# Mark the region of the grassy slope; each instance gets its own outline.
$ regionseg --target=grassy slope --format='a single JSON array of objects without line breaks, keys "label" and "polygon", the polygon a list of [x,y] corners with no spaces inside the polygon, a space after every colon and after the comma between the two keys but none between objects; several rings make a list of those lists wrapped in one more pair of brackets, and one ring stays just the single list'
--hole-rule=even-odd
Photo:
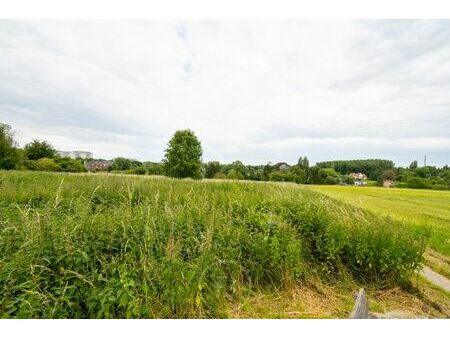
[{"label": "grassy slope", "polygon": [[432,235],[429,243],[430,247],[439,252],[448,256],[450,255],[450,191],[444,191],[421,190],[409,189],[390,189],[375,187],[320,186],[311,186],[310,189],[323,193],[329,196],[373,212],[382,215],[386,215],[402,221],[414,228],[430,227],[432,230]]},{"label": "grassy slope", "polygon": [[[374,307],[379,310],[404,309],[412,315],[448,316],[448,306],[438,311],[420,298],[395,288],[378,293],[375,286],[359,281],[345,271],[329,270],[336,266],[336,255],[344,255],[346,266],[355,273],[367,264],[359,266],[358,260],[384,259],[386,272],[390,270],[389,258],[404,260],[410,245],[408,235],[391,225],[395,223],[375,217],[292,184],[215,182],[92,175],[75,175],[17,172],[0,172],[0,316],[27,317],[311,317],[347,317],[352,307],[352,295],[362,284],[368,288]],[[330,265],[323,265],[308,255],[306,237],[317,230],[322,240],[317,243]],[[379,264],[373,264],[374,273],[383,275]],[[383,250],[374,250],[372,245],[380,245]],[[396,299],[406,299],[398,306]],[[346,245],[339,250],[339,243]]]}]

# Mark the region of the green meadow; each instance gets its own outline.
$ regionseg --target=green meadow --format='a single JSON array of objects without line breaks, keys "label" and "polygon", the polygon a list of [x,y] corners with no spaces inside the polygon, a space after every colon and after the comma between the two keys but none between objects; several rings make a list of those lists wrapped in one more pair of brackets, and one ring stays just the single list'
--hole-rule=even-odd
[{"label": "green meadow", "polygon": [[422,231],[428,229],[432,232],[429,241],[429,246],[440,253],[449,256],[450,254],[450,191],[442,191],[411,189],[404,189],[372,187],[332,186],[317,186],[319,185],[308,188],[347,203],[353,206],[368,210],[378,215],[391,217],[402,222],[415,231]]}]

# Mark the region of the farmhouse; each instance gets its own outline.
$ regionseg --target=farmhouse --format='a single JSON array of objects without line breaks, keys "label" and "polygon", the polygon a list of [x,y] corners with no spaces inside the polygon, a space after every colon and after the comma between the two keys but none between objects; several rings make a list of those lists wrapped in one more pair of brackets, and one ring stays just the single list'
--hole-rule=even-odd
[{"label": "farmhouse", "polygon": [[354,185],[359,186],[366,185],[367,176],[365,174],[361,173],[350,173],[352,174],[348,175],[354,179]]},{"label": "farmhouse", "polygon": [[94,161],[90,161],[85,163],[85,166],[86,170],[90,171],[101,170],[105,170],[111,166],[112,165],[112,161],[100,160],[96,160]]}]

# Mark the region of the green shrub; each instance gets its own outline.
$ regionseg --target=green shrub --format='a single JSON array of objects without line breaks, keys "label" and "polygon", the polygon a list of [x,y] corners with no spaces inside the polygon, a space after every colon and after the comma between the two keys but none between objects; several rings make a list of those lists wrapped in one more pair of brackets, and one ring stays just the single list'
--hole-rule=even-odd
[{"label": "green shrub", "polygon": [[220,172],[216,173],[213,177],[213,178],[218,179],[225,179],[227,177],[224,173]]},{"label": "green shrub", "polygon": [[62,169],[61,168],[53,159],[47,158],[41,158],[35,162],[35,170],[42,171],[59,171]]},{"label": "green shrub", "polygon": [[296,182],[297,178],[297,176],[293,174],[288,172],[274,171],[269,174],[269,181],[288,182]]},{"label": "green shrub", "polygon": [[431,187],[431,182],[428,180],[423,178],[417,177],[410,177],[407,182],[407,186],[408,188],[419,189],[430,189]]},{"label": "green shrub", "polygon": [[333,185],[337,184],[338,181],[337,181],[336,177],[331,176],[327,176],[325,180],[325,183],[329,185]]},{"label": "green shrub", "polygon": [[448,190],[448,189],[447,185],[441,184],[433,184],[431,187],[432,190]]}]

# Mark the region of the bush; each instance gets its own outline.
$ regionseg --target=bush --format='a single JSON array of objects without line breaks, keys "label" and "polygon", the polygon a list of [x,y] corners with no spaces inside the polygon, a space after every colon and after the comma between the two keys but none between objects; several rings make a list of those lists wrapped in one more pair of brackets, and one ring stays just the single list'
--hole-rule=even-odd
[{"label": "bush", "polygon": [[428,180],[423,178],[417,177],[410,177],[407,182],[407,186],[408,188],[419,189],[430,189],[431,187],[431,182]]},{"label": "bush", "polygon": [[145,175],[146,173],[146,171],[144,167],[142,166],[140,166],[133,169],[133,174],[140,175]]},{"label": "bush", "polygon": [[288,205],[289,214],[288,218],[297,229],[308,245],[309,259],[322,266],[322,271],[332,279],[341,267],[347,269],[356,279],[366,283],[374,283],[382,287],[386,287],[407,282],[414,272],[421,264],[427,238],[430,234],[413,234],[406,227],[387,218],[381,219],[370,213],[343,204],[329,203],[326,212],[318,203],[305,202]]},{"label": "bush", "polygon": [[329,185],[333,185],[337,184],[337,180],[336,177],[331,176],[327,176],[325,180],[325,183]]},{"label": "bush", "polygon": [[35,170],[42,171],[59,171],[62,169],[61,168],[53,159],[47,158],[42,158],[38,160],[37,160],[35,164]]},{"label": "bush", "polygon": [[236,180],[240,180],[244,179],[244,177],[241,172],[239,172],[234,169],[230,169],[227,174],[226,177],[227,179]]},{"label": "bush", "polygon": [[213,178],[216,179],[225,179],[227,177],[224,173],[220,172],[219,172],[215,174]]},{"label": "bush", "polygon": [[434,190],[448,190],[448,189],[447,185],[441,184],[435,184],[431,186],[431,189]]},{"label": "bush", "polygon": [[274,171],[269,174],[269,181],[288,182],[296,182],[297,178],[297,176],[293,174],[288,172]]},{"label": "bush", "polygon": [[63,172],[85,172],[86,170],[83,164],[80,160],[78,160],[67,158],[54,158],[55,162],[60,166],[60,170]]}]

